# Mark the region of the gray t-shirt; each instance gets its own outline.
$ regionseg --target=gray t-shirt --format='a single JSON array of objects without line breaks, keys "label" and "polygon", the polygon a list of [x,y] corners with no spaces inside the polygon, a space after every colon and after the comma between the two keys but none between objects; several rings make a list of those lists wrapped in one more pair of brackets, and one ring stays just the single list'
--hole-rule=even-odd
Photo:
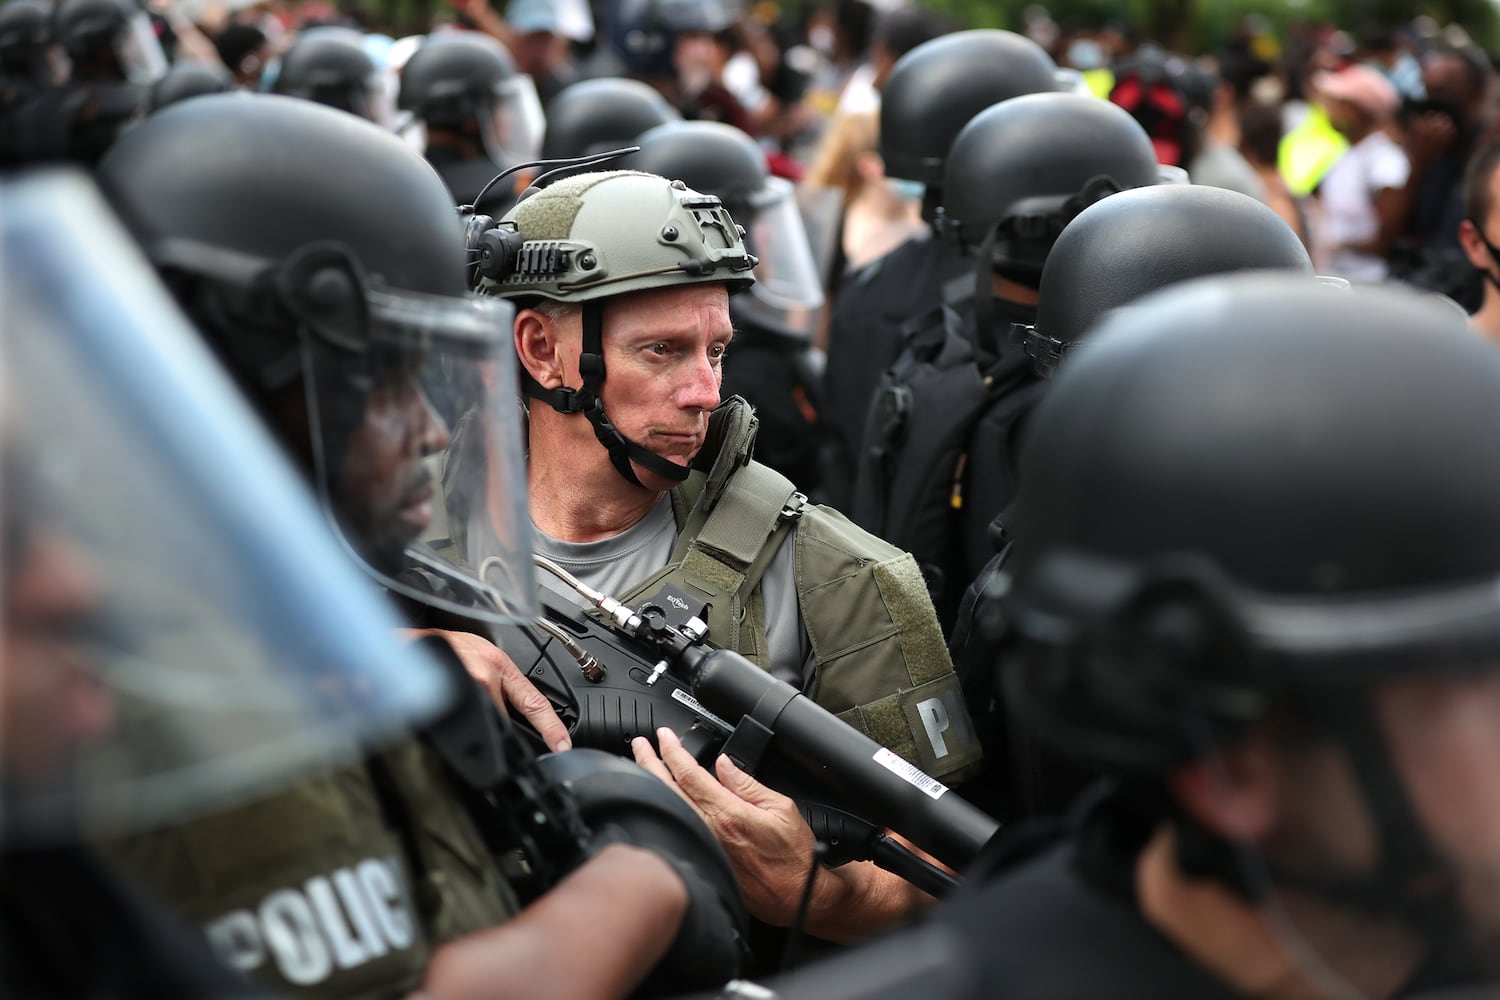
[{"label": "gray t-shirt", "polygon": [[[534,527],[533,541],[535,552],[559,564],[590,587],[616,596],[668,564],[678,535],[669,495],[665,495],[641,521],[615,536],[597,541],[577,543],[555,539]],[[761,583],[767,626],[767,642],[772,675],[804,691],[812,678],[812,650],[803,625],[796,594],[793,538],[790,533],[768,566]],[[542,584],[572,602],[578,599],[550,574],[538,572]]]}]

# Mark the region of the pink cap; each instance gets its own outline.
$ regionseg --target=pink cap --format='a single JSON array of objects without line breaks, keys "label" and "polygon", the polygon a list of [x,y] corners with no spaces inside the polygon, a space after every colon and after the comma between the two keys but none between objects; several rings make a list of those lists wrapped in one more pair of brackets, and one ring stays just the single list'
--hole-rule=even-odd
[{"label": "pink cap", "polygon": [[1399,104],[1399,97],[1395,88],[1385,76],[1373,68],[1358,64],[1348,66],[1336,72],[1323,72],[1315,75],[1312,82],[1316,90],[1326,98],[1346,101],[1358,107],[1368,115],[1377,120],[1383,120],[1393,115]]}]

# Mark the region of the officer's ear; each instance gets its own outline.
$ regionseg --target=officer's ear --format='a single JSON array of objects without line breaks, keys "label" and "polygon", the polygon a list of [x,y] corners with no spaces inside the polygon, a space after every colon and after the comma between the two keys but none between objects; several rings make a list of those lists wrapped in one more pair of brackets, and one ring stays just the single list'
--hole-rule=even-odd
[{"label": "officer's ear", "polygon": [[1488,270],[1500,264],[1500,261],[1492,260],[1476,227],[1471,220],[1465,219],[1460,224],[1457,235],[1461,246],[1470,263],[1477,269]]},{"label": "officer's ear", "polygon": [[1173,798],[1186,813],[1207,831],[1230,841],[1253,844],[1263,842],[1277,826],[1284,792],[1281,753],[1269,728],[1263,725],[1251,726],[1242,739],[1216,748],[1206,755],[1181,767],[1169,776],[1168,786]]},{"label": "officer's ear", "polygon": [[576,358],[569,362],[563,350],[570,313],[552,314],[531,308],[523,308],[517,313],[513,328],[516,353],[524,369],[544,388],[553,389],[565,386],[567,373],[577,367]]}]

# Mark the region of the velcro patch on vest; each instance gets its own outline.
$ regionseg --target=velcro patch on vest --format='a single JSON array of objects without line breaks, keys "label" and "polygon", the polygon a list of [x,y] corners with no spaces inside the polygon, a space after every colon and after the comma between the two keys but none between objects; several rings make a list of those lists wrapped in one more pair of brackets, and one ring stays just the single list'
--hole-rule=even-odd
[{"label": "velcro patch on vest", "polygon": [[953,675],[952,664],[922,575],[913,557],[908,554],[879,564],[875,568],[875,579],[890,615],[898,630],[899,642],[913,682],[919,685]]},{"label": "velcro patch on vest", "polygon": [[917,764],[929,774],[938,777],[948,776],[978,764],[982,759],[982,748],[969,715],[960,684],[955,674],[945,676],[900,693],[899,700],[904,721],[915,738]]},{"label": "velcro patch on vest", "polygon": [[709,555],[694,548],[690,549],[682,563],[682,569],[690,581],[700,581],[708,587],[699,585],[699,589],[714,593],[736,593],[744,580],[743,569],[736,571]]},{"label": "velcro patch on vest", "polygon": [[865,735],[875,742],[893,751],[909,762],[926,770],[911,729],[901,708],[899,695],[892,695],[880,700],[852,708],[837,714],[839,719]]}]

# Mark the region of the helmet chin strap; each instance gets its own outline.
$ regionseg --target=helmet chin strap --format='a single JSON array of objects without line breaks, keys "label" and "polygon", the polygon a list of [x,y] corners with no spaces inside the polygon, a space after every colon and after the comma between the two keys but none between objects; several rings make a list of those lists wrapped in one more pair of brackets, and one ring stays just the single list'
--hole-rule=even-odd
[{"label": "helmet chin strap", "polygon": [[676,483],[684,481],[691,471],[689,467],[675,463],[624,437],[606,415],[599,395],[605,376],[604,356],[602,346],[602,305],[597,302],[582,303],[582,351],[579,365],[583,383],[580,388],[562,387],[548,390],[523,370],[523,387],[528,396],[542,401],[563,414],[582,413],[593,427],[596,438],[606,450],[616,471],[633,485],[644,488],[632,466],[632,460],[653,473]]}]

